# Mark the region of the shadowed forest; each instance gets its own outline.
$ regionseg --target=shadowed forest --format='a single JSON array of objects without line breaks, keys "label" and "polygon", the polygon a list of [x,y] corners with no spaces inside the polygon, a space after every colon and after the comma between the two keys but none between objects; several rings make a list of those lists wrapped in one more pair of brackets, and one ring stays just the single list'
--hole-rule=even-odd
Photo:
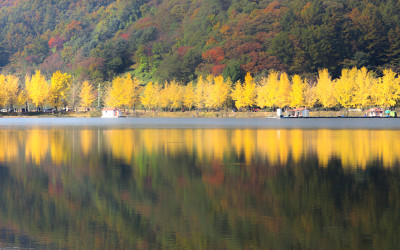
[{"label": "shadowed forest", "polygon": [[326,0],[322,1],[286,0],[273,1],[223,0],[174,0],[170,1],[156,0],[76,0],[70,1],[8,0],[1,1],[0,20],[0,65],[6,74],[15,74],[20,77],[39,70],[49,77],[58,70],[71,74],[79,81],[90,80],[95,82],[111,80],[114,76],[127,72],[142,80],[163,82],[172,79],[187,83],[207,74],[221,75],[234,81],[243,80],[247,71],[254,75],[262,75],[271,70],[286,72],[290,75],[299,74],[305,76],[316,75],[319,69],[327,68],[335,79],[340,75],[342,68],[364,67],[375,72],[380,76],[384,68],[391,68],[397,73],[400,59],[400,5],[398,1]]}]

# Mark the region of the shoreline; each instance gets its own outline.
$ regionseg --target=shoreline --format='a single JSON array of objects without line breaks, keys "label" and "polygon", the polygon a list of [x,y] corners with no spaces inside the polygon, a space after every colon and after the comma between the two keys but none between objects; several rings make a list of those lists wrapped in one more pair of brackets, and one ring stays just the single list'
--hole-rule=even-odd
[{"label": "shoreline", "polygon": [[[210,118],[278,118],[276,112],[264,111],[256,111],[234,112],[225,110],[221,111],[183,111],[170,112],[160,111],[128,110],[122,113],[124,117],[133,118]],[[26,113],[0,113],[0,118],[78,118],[101,117],[101,112],[97,110],[93,111],[78,111],[66,112],[46,113],[28,112]],[[364,116],[364,112],[360,111],[348,111],[345,116],[343,111],[310,111],[310,118],[369,118]],[[295,117],[285,117],[282,119],[295,119]]]}]

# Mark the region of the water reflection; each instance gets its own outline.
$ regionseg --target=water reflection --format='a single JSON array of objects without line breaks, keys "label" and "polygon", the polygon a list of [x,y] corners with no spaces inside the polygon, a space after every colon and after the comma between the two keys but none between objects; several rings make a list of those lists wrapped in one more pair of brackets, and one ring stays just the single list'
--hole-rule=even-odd
[{"label": "water reflection", "polygon": [[189,129],[83,129],[76,127],[71,129],[0,130],[0,247],[12,246],[42,248],[101,249],[196,248],[214,249],[361,248],[394,248],[399,245],[398,228],[400,217],[400,173],[399,168],[400,130],[303,130]]},{"label": "water reflection", "polygon": [[57,165],[70,163],[72,155],[88,157],[96,152],[103,151],[110,153],[113,158],[119,159],[127,164],[131,164],[142,154],[165,154],[171,156],[176,156],[182,153],[193,154],[198,160],[207,162],[214,161],[222,161],[229,158],[244,159],[244,164],[251,165],[255,160],[261,161],[269,165],[285,165],[292,159],[296,164],[305,158],[318,158],[320,166],[326,166],[331,159],[337,158],[345,168],[363,168],[377,161],[381,161],[386,168],[398,165],[400,154],[400,132],[396,130],[252,130],[240,129],[236,130],[218,129],[137,129],[102,130],[79,129],[71,130],[46,130],[35,129],[31,130],[0,130],[0,161],[7,162],[23,161],[39,165],[44,161],[49,161],[53,164]]}]

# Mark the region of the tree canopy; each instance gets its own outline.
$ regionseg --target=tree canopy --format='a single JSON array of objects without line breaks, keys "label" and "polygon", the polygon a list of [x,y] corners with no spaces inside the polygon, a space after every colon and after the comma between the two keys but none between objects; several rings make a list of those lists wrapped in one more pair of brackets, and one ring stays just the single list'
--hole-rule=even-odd
[{"label": "tree canopy", "polygon": [[244,81],[245,73],[250,72],[254,77],[272,71],[285,72],[289,75],[317,75],[320,69],[327,68],[333,78],[339,77],[343,68],[348,69],[355,67],[376,71],[379,76],[383,76],[383,69],[391,69],[397,73],[400,60],[400,40],[397,35],[400,30],[400,3],[396,1],[329,0],[315,1],[288,0],[271,1],[226,0],[222,1],[202,0],[193,1],[177,0],[170,1],[126,0],[77,0],[69,1],[9,0],[0,5],[0,66],[5,74],[14,74],[21,77],[28,73],[33,74],[37,69],[49,77],[55,72],[60,71],[73,75],[80,81],[111,81],[115,76],[129,72],[136,78],[148,81],[160,82],[176,80],[187,83],[207,74],[222,75],[235,83],[239,80]]}]

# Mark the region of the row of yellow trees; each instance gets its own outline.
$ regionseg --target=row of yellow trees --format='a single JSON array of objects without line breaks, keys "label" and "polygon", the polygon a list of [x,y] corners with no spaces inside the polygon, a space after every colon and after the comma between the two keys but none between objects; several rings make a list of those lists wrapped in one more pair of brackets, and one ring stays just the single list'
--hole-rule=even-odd
[{"label": "row of yellow trees", "polygon": [[[150,82],[145,85],[139,80],[128,74],[122,77],[115,77],[107,87],[103,95],[104,105],[109,107],[130,108],[141,105],[146,109],[162,108],[167,109],[190,109],[194,107],[198,109],[220,109],[226,107],[246,108],[255,107],[313,107],[317,105],[327,108],[340,107],[348,108],[353,107],[361,108],[372,106],[392,107],[396,105],[400,97],[400,78],[391,70],[383,70],[383,77],[374,77],[366,68],[343,69],[340,78],[333,80],[326,69],[320,70],[315,81],[311,82],[296,75],[289,77],[286,73],[270,72],[268,76],[255,79],[248,72],[243,82],[239,81],[234,83],[220,75],[216,76],[199,77],[196,83],[191,83],[184,85],[174,81],[167,82],[163,85],[156,83]],[[25,77],[25,87],[21,86],[19,79],[12,75],[0,75],[0,107],[24,106],[28,103],[32,103],[34,107],[41,107],[47,105],[56,108],[65,107],[70,103],[73,78],[70,74],[58,72],[54,73],[49,82],[38,70],[34,75]],[[97,96],[97,89],[90,83],[86,81],[81,84],[81,89],[77,94],[80,98],[80,107],[92,107]]]},{"label": "row of yellow trees", "polygon": [[248,72],[243,82],[239,81],[234,84],[228,79],[218,76],[200,77],[195,85],[191,82],[185,86],[175,81],[167,82],[163,85],[151,82],[142,88],[140,81],[129,76],[115,78],[111,85],[105,102],[107,106],[118,107],[129,107],[141,104],[147,109],[162,108],[171,109],[190,108],[195,107],[199,109],[205,108],[210,109],[218,109],[235,105],[238,109],[246,107],[253,107],[257,106],[262,108],[269,107],[313,107],[317,105],[327,108],[340,107],[348,108],[353,107],[361,108],[372,106],[394,107],[400,97],[400,78],[391,70],[383,70],[383,77],[374,77],[366,68],[343,69],[341,77],[333,81],[327,69],[320,70],[315,81],[311,82],[296,75],[290,78],[286,73],[271,72],[268,76],[256,80]]},{"label": "row of yellow trees", "polygon": [[[42,107],[48,105],[57,109],[61,107],[65,107],[71,103],[71,87],[73,83],[73,77],[67,73],[55,72],[51,77],[50,82],[46,80],[45,76],[38,70],[34,75],[25,77],[25,84],[23,87],[18,77],[11,75],[3,76],[5,75],[0,75],[0,107],[19,108],[24,107],[29,103],[33,104],[33,108]],[[80,104],[85,107],[90,107],[93,103],[96,97],[96,93],[88,81],[86,81],[81,84],[81,90],[79,94],[80,98]]]},{"label": "row of yellow trees", "polygon": [[34,104],[35,107],[40,107],[47,103],[53,107],[58,108],[66,105],[67,93],[72,82],[72,76],[58,72],[54,73],[51,79],[50,85],[43,75],[38,70],[34,76],[26,76],[25,81],[25,89],[21,86],[19,78],[12,75],[0,75],[0,107],[9,107],[13,108],[18,107],[24,107],[28,102]]}]

